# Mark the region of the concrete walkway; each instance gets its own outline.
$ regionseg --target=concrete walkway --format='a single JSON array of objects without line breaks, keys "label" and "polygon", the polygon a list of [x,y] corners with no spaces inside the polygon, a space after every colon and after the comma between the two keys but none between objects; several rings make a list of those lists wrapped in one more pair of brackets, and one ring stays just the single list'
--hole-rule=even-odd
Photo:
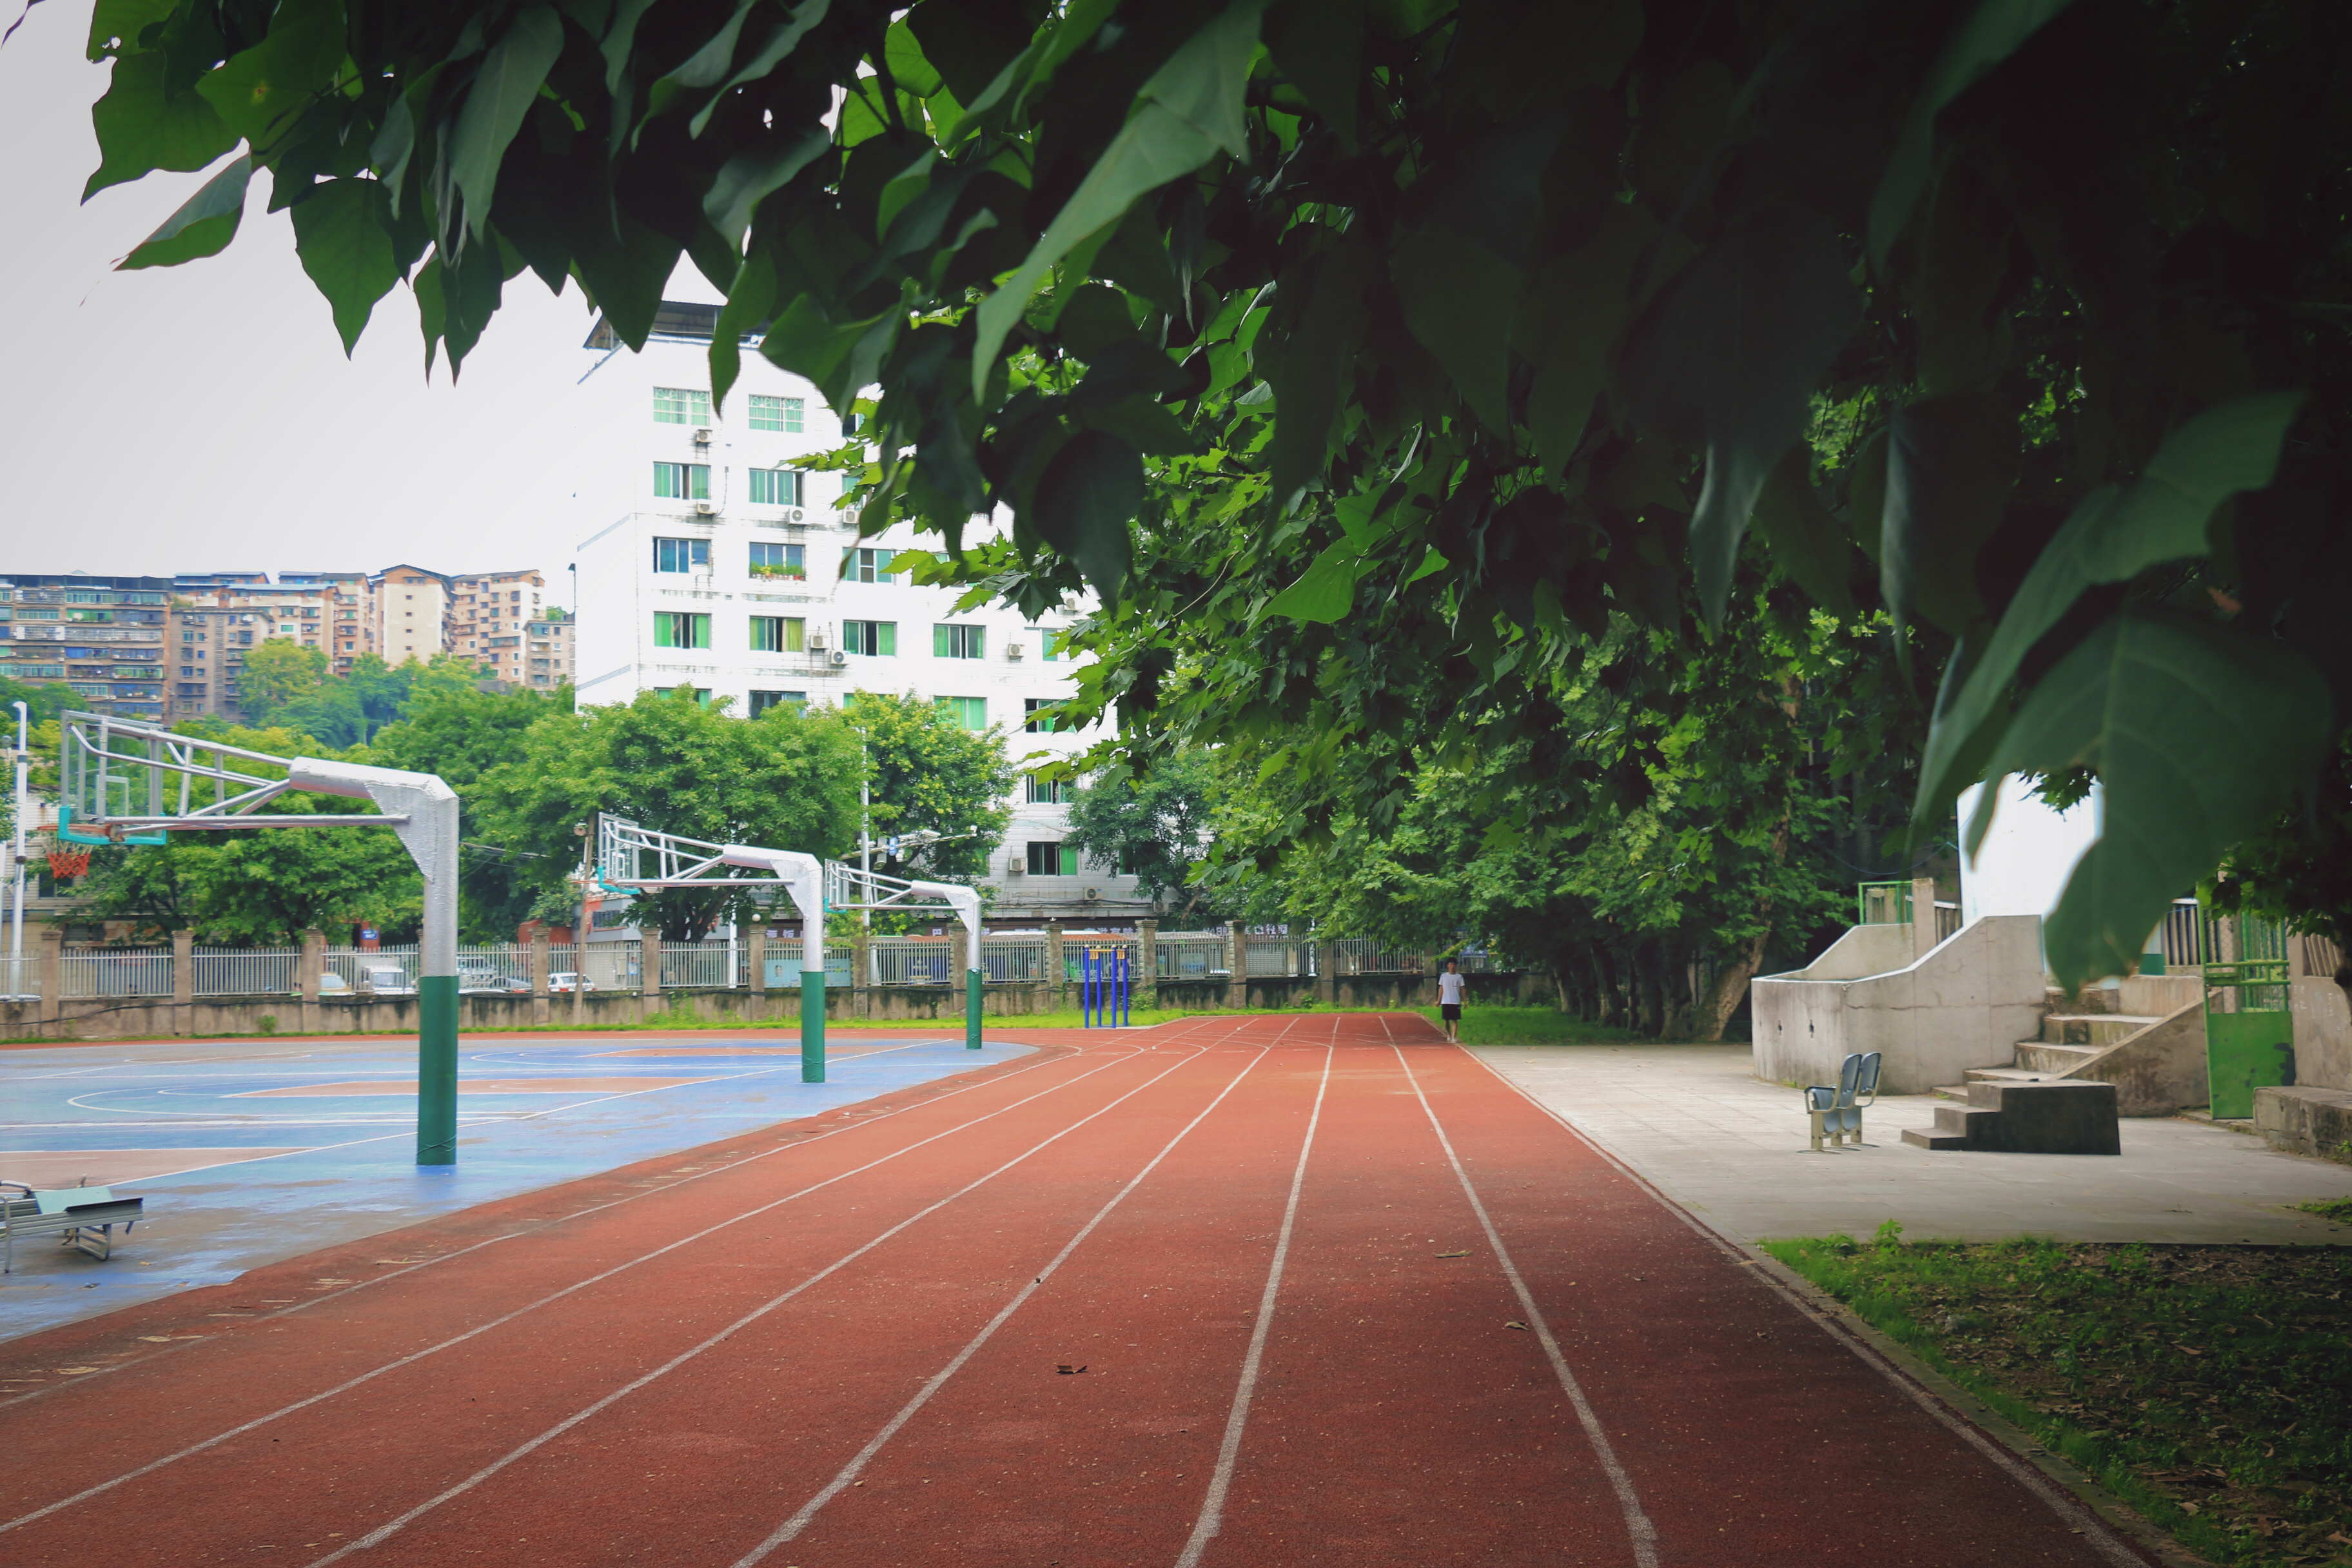
[{"label": "concrete walkway", "polygon": [[2025,1235],[2085,1241],[2352,1244],[2352,1229],[2287,1205],[2352,1195],[2352,1166],[2273,1152],[2247,1132],[2178,1120],[2125,1119],[2120,1157],[1932,1152],[1901,1142],[1903,1129],[1934,1124],[1932,1096],[1883,1097],[1864,1117],[1868,1147],[1812,1154],[1797,1092],[1751,1077],[1748,1046],[1475,1047],[1474,1053],[1711,1226],[1739,1239],[1843,1233],[1864,1238],[1887,1218],[1898,1219],[1909,1238],[1998,1239]]}]

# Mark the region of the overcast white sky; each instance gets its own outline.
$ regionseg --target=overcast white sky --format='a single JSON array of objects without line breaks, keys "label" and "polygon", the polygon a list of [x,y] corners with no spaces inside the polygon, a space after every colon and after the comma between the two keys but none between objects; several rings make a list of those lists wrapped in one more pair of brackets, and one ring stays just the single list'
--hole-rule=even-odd
[{"label": "overcast white sky", "polygon": [[[77,203],[98,157],[88,106],[105,91],[110,68],[82,60],[91,0],[47,0],[0,55],[0,572],[152,574],[219,569],[376,569],[403,561],[446,572],[539,567],[565,603],[572,547],[627,507],[627,499],[580,494],[588,423],[572,416],[571,387],[595,357],[580,348],[593,320],[575,285],[558,300],[525,273],[453,386],[444,360],[426,382],[414,303],[404,284],[383,300],[348,363],[325,303],[299,267],[288,215],[266,216],[268,176],[256,178],[238,237],[222,255],[176,268],[116,273],[110,268],[208,176],[157,174]],[[688,298],[714,298],[690,268],[672,287]],[[22,0],[0,0],[0,27],[17,15]]]}]

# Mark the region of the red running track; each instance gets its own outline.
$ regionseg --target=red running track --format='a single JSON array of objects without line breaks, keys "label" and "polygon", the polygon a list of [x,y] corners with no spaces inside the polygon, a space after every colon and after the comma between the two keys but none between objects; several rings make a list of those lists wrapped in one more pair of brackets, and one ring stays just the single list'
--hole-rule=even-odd
[{"label": "red running track", "polygon": [[1722,1245],[1412,1015],[1194,1020],[1097,1041],[260,1270],[240,1281],[8,1345],[11,1364],[105,1367],[0,1405],[0,1562],[91,1568],[194,1563],[838,1565],[1619,1564],[2128,1564],[2143,1561],[2086,1512],[1852,1351]]}]

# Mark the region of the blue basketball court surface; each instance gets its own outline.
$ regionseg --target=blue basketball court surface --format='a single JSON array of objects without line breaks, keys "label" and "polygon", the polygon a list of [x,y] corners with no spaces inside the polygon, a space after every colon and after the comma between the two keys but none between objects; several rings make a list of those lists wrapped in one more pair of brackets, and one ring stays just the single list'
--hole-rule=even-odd
[{"label": "blue basketball court surface", "polygon": [[425,1169],[415,1165],[415,1047],[413,1041],[268,1039],[84,1046],[0,1052],[0,1179],[48,1189],[86,1184],[146,1198],[146,1216],[103,1263],[43,1237],[16,1247],[14,1274],[0,1279],[0,1339],[197,1287],[228,1282],[254,1266],[839,1107],[1030,1054],[1033,1047],[1000,1041],[972,1052],[958,1039],[860,1033],[829,1041],[827,1083],[802,1084],[798,1045],[789,1037],[656,1039],[641,1035],[460,1041],[458,1163]]}]

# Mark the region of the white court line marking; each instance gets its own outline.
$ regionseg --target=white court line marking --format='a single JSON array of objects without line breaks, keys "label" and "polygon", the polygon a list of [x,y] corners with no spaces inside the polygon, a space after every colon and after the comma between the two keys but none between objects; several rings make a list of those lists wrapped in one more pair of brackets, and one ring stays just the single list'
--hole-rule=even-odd
[{"label": "white court line marking", "polygon": [[[25,1515],[0,1523],[0,1534],[79,1502],[472,1338],[610,1277],[771,1209],[1071,1086],[1139,1054],[1128,1051],[1087,1072],[806,1188],[569,1286],[481,1325],[232,1428]],[[281,1318],[329,1301],[341,1301],[359,1290],[461,1258],[487,1247],[541,1233],[550,1226],[564,1224],[614,1207],[668,1193],[688,1183],[714,1176],[919,1109],[910,1105],[678,1179],[656,1189],[610,1200],[541,1224],[533,1229],[490,1238],[458,1250],[260,1317]],[[100,1373],[0,1401],[2,1410],[61,1389],[86,1386],[100,1375],[152,1363],[152,1355],[105,1368]],[[1064,1058],[1051,1057],[988,1080],[992,1084]],[[932,1098],[927,1104],[988,1085],[975,1084]]]},{"label": "white court line marking", "polygon": [[722,1342],[898,1235],[1151,1087],[1200,1056],[1198,1052],[1181,1059],[1102,1107],[1057,1131],[989,1173],[912,1215],[684,1352],[550,1427],[440,1493],[308,1566],[324,1568],[354,1552],[381,1544],[415,1520],[465,1493],[621,1400]]},{"label": "white court line marking", "polygon": [[1245,1427],[1295,1226],[1305,1175],[1328,1085],[1334,1049],[1327,1045],[1326,1059],[1292,1182],[1253,1334],[1244,1362],[1216,1464],[1192,1531],[1177,1561],[1177,1568],[1195,1568],[1209,1542],[1221,1530],[1223,1513]]},{"label": "white court line marking", "polygon": [[1268,1048],[1262,1047],[1247,1065],[1073,1237],[1045,1268],[927,1383],[824,1488],[771,1535],[739,1560],[732,1568],[752,1568],[781,1546],[797,1538],[825,1505],[851,1484],[889,1441],[1041,1288],[1118,1205],[1196,1129],[1265,1058]]},{"label": "white court line marking", "polygon": [[[2116,1568],[2147,1568],[2147,1560],[2117,1536],[2115,1527],[2082,1500],[2063,1493],[2042,1472],[2026,1463],[1820,1307],[1809,1301],[1760,1268],[1750,1275],[1894,1386],[1918,1407],[2030,1492],[2072,1530],[2083,1534]],[[1765,1257],[1711,1229],[1591,1134],[1543,1103],[1486,1060],[1464,1051],[1471,1059],[1546,1117],[1560,1125],[1619,1173],[1724,1255],[1743,1263]]]},{"label": "white court line marking", "polygon": [[1546,1353],[1616,1495],[1639,1568],[1657,1568],[1656,1530],[1643,1508],[1631,1477],[1620,1460],[1599,1418],[1570,1366],[1548,1322],[1501,1237],[1402,1048],[1391,1047],[1467,1199]]}]

